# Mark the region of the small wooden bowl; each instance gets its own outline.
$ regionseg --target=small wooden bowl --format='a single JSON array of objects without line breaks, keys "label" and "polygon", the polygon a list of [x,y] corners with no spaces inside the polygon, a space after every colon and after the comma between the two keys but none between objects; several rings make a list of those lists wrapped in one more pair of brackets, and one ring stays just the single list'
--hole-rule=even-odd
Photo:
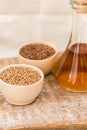
[{"label": "small wooden bowl", "polygon": [[1,79],[0,80],[0,89],[2,93],[8,102],[15,105],[24,105],[32,103],[40,93],[42,89],[44,81],[44,75],[42,71],[38,68],[34,66],[30,65],[20,64],[11,64],[13,65],[9,65],[1,69],[0,72],[1,73],[5,70],[11,67],[22,67],[31,69],[37,71],[40,75],[41,79],[40,77],[40,80],[32,84],[28,85],[20,85],[22,86],[10,84],[5,82]]},{"label": "small wooden bowl", "polygon": [[[50,72],[53,66],[56,62],[58,58],[58,53],[57,49],[53,44],[45,42],[28,42],[30,43],[26,43],[20,46],[18,50],[18,59],[19,63],[28,64],[34,65],[35,66],[41,69],[44,73],[46,75]],[[48,58],[40,60],[34,60],[23,57],[20,53],[20,49],[27,45],[29,45],[30,44],[38,44],[36,45],[40,44],[47,45],[55,50],[55,53],[51,56]]]}]

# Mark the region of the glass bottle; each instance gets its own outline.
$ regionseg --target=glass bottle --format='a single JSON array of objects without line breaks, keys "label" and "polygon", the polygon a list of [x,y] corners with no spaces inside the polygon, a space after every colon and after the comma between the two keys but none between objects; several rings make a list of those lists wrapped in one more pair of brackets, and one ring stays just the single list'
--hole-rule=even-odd
[{"label": "glass bottle", "polygon": [[72,24],[72,29],[71,34],[68,45],[67,46],[64,52],[61,56],[57,62],[53,67],[52,71],[56,79],[61,86],[68,90],[78,92],[86,92],[87,90],[87,0],[71,0],[70,2],[72,6],[73,11]]}]

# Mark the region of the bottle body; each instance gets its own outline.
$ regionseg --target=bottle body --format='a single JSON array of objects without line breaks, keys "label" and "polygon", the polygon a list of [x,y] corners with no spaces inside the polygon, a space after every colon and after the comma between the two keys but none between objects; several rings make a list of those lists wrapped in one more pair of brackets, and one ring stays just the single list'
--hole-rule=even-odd
[{"label": "bottle body", "polygon": [[65,88],[66,89],[71,91],[80,92],[86,92],[87,90],[87,14],[79,13],[74,12],[73,15],[73,21],[72,30],[72,34],[69,41],[68,45],[66,49],[62,55],[59,59],[58,61],[54,66],[52,70],[53,73],[55,77],[59,84]]},{"label": "bottle body", "polygon": [[[72,46],[71,47],[71,48],[66,50],[60,58],[59,61],[58,61],[53,69],[53,74],[54,72],[55,77],[59,84],[68,90],[80,92],[87,91],[87,44],[79,43],[79,48],[81,49],[82,53],[80,52],[81,53],[77,53],[75,52],[78,45],[78,43],[77,43]],[[84,50],[84,54],[83,52]]]}]

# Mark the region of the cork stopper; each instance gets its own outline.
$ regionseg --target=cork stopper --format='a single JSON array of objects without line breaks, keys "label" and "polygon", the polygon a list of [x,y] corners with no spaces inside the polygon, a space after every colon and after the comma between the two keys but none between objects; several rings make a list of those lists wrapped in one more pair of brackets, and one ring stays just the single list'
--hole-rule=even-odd
[{"label": "cork stopper", "polygon": [[87,13],[87,0],[71,0],[72,6],[75,10],[77,13],[81,13],[82,14]]},{"label": "cork stopper", "polygon": [[72,0],[80,3],[87,3],[87,0]]}]

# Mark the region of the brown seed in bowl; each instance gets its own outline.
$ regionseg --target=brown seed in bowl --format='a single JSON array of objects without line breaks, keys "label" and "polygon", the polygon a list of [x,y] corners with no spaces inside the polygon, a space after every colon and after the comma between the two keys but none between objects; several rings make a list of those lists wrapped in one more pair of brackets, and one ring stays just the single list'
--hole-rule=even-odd
[{"label": "brown seed in bowl", "polygon": [[55,50],[51,47],[47,45],[41,44],[29,44],[27,45],[22,47],[19,52],[23,57],[28,59],[35,60],[40,60],[48,58],[55,54]]},{"label": "brown seed in bowl", "polygon": [[8,68],[0,73],[0,79],[7,83],[15,85],[20,85],[18,86],[24,85],[28,85],[33,84],[38,81],[39,81],[41,77],[39,73],[39,72],[36,71],[30,68],[22,67],[15,66],[17,67],[12,67]]}]

